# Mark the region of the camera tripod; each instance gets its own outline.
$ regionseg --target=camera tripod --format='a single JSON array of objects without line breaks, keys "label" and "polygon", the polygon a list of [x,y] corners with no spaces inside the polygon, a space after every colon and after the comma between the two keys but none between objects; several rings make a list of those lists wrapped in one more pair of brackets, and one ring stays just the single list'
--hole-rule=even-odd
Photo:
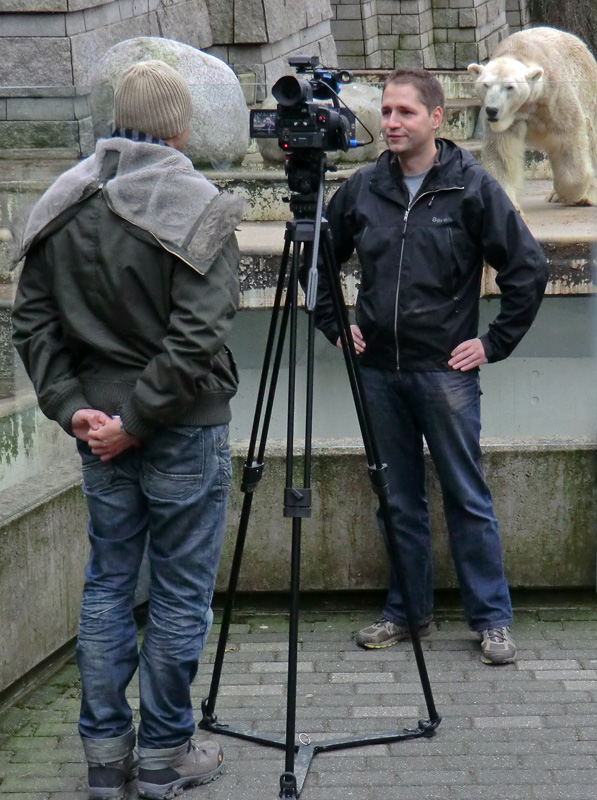
[{"label": "camera tripod", "polygon": [[[311,515],[311,475],[315,318],[320,262],[325,270],[362,437],[373,491],[377,494],[384,526],[388,531],[392,527],[384,465],[380,460],[366,403],[338,271],[335,267],[329,226],[322,216],[323,208],[324,175],[327,167],[325,153],[319,150],[288,155],[287,170],[291,192],[290,208],[295,216],[286,223],[285,240],[248,451],[241,484],[244,497],[209,694],[202,702],[202,718],[199,727],[217,734],[230,736],[285,750],[285,769],[280,779],[280,799],[297,798],[300,794],[313,758],[320,752],[432,736],[441,720],[435,708],[417,626],[408,596],[400,554],[393,536],[386,537],[396,575],[402,589],[404,605],[414,653],[429,718],[420,720],[416,728],[314,743],[303,733],[296,744],[296,711],[301,529],[301,520]],[[284,493],[284,516],[292,519],[288,669],[285,737],[248,731],[218,721],[215,708],[254,491],[262,476],[267,437],[288,327],[290,332],[286,461],[286,485]],[[311,264],[306,277],[305,309],[308,315],[307,369],[305,408],[305,441],[302,487],[294,486],[294,427],[298,306],[299,283],[305,284],[305,277],[301,268],[301,251]],[[281,317],[282,301],[285,285],[286,296]]]}]

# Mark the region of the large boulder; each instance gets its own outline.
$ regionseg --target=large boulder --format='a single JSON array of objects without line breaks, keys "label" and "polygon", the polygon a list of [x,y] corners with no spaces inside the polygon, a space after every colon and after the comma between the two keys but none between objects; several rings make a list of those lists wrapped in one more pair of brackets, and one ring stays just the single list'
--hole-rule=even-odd
[{"label": "large boulder", "polygon": [[151,37],[139,37],[120,42],[108,50],[98,64],[92,79],[91,108],[95,139],[110,136],[113,128],[113,100],[115,88],[122,72],[131,65],[140,61],[156,59],[163,61],[180,72],[189,84],[193,103],[193,115],[191,121],[191,132],[185,154],[198,166],[207,166],[218,169],[241,163],[249,145],[249,115],[241,84],[232,69],[222,61],[197,49],[173,40]]},{"label": "large boulder", "polygon": [[[353,83],[341,86],[340,98],[358,118],[356,125],[356,141],[368,141],[373,138],[371,143],[363,147],[351,148],[347,151],[334,151],[329,153],[328,157],[329,161],[339,161],[345,163],[359,163],[375,160],[379,152],[379,144],[381,125],[381,88],[375,86],[359,83]],[[265,162],[271,164],[284,162],[285,154],[279,147],[277,138],[270,139],[258,139],[258,148]],[[260,107],[264,109],[273,109],[277,107],[277,102],[270,93]],[[314,101],[321,105],[332,105],[326,101]]]}]

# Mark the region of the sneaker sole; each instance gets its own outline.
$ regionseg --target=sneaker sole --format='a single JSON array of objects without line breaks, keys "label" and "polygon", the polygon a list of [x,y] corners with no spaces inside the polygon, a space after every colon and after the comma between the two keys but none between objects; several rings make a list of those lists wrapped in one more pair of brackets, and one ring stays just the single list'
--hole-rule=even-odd
[{"label": "sneaker sole", "polygon": [[[405,636],[401,636],[390,639],[382,643],[371,643],[360,640],[358,636],[354,639],[357,646],[367,649],[382,649],[390,647],[402,641],[410,641],[411,639],[410,635]],[[429,635],[431,631],[430,625],[419,630],[419,638],[423,638]]]},{"label": "sneaker sole", "polygon": [[494,666],[501,666],[510,664],[515,663],[516,659],[516,655],[499,660],[494,660],[482,655],[480,659],[483,664]]},{"label": "sneaker sole", "polygon": [[202,776],[184,777],[177,780],[169,784],[160,786],[139,782],[138,787],[138,792],[139,796],[149,798],[152,800],[169,800],[181,794],[186,788],[203,785],[214,781],[219,777],[225,764],[221,763],[215,770]]}]

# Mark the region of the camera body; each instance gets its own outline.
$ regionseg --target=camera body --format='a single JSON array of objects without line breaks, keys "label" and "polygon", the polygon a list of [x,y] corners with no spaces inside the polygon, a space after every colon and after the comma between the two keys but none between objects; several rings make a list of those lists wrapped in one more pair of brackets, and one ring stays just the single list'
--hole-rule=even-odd
[{"label": "camera body", "polygon": [[[337,96],[341,83],[348,83],[353,78],[348,71],[331,72],[325,69],[317,69],[318,60],[317,56],[297,56],[289,59],[289,65],[295,67],[298,75],[310,73],[312,77],[305,79],[289,75],[281,78],[273,85],[272,94],[278,102],[277,110],[261,109],[250,111],[250,133],[253,138],[277,138],[279,146],[285,151],[316,150],[330,151],[335,150],[348,150],[353,144],[355,128],[355,117],[349,109],[339,107]],[[317,104],[318,100],[332,100],[333,106]]]}]

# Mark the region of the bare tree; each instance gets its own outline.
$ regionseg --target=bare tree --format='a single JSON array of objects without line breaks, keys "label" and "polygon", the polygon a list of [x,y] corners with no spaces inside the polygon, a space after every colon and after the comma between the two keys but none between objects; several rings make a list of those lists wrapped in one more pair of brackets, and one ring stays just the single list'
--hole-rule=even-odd
[{"label": "bare tree", "polygon": [[597,0],[573,0],[569,2],[562,0],[531,0],[530,6],[531,18],[534,24],[543,24],[575,34],[585,42],[595,56],[597,52]]}]

